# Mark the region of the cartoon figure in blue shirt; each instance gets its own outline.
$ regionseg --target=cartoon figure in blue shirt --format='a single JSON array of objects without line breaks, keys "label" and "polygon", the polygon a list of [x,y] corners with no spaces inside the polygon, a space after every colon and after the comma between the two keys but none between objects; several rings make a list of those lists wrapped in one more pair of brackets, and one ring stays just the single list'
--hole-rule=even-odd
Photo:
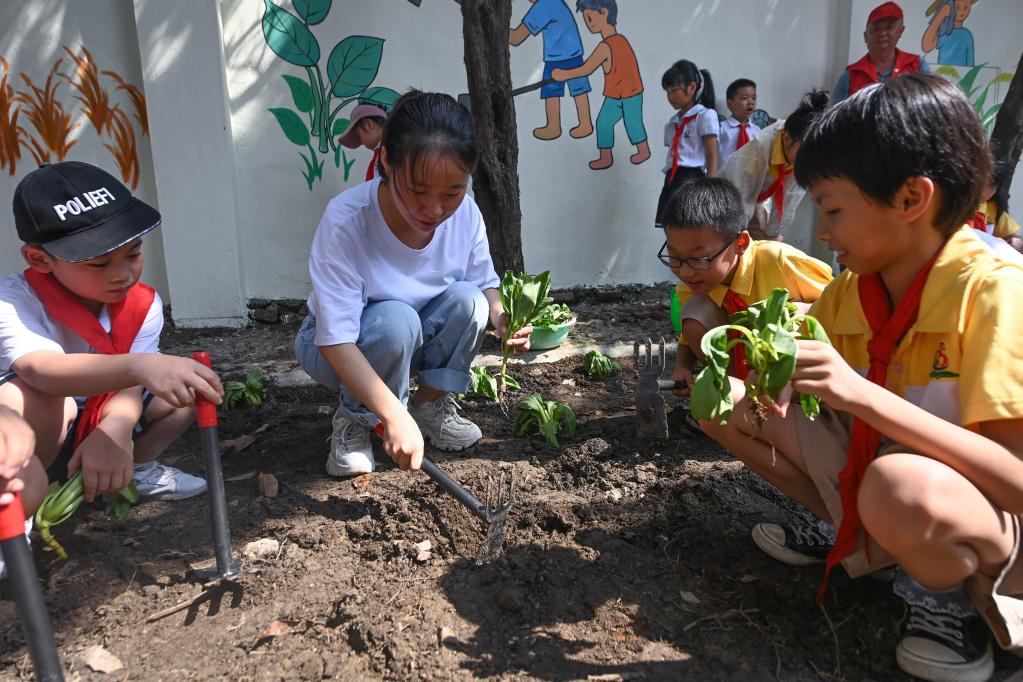
[{"label": "cartoon figure in blue shirt", "polygon": [[[521,24],[509,32],[509,43],[513,46],[519,45],[531,35],[542,33],[544,67],[543,80],[550,80],[554,69],[571,69],[583,65],[583,48],[579,31],[574,17],[565,0],[530,0],[532,6],[523,18]],[[545,126],[533,130],[534,136],[542,140],[557,139],[561,134],[561,100],[565,91],[566,82],[552,82],[542,87],[540,94],[545,103],[547,121]],[[584,138],[593,132],[588,94],[591,89],[587,75],[567,80],[569,92],[575,101],[579,124],[568,132],[574,138]]]},{"label": "cartoon figure in blue shirt", "polygon": [[972,6],[978,0],[935,0],[924,13],[931,18],[922,38],[922,50],[926,53],[938,48],[937,63],[945,65],[973,67],[975,62],[974,55],[974,39],[970,30],[962,25],[971,12]]}]

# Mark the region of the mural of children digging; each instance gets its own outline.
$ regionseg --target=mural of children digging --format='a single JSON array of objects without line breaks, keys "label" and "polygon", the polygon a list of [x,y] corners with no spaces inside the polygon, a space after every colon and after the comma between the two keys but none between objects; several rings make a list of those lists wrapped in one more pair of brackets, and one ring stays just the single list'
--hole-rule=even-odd
[{"label": "mural of children digging", "polygon": [[937,63],[944,65],[973,67],[975,62],[974,51],[974,39],[971,31],[963,26],[977,0],[935,0],[924,13],[931,19],[922,37],[921,46],[923,52],[927,53],[938,49]]},{"label": "mural of children digging", "polygon": [[650,158],[650,151],[642,114],[643,86],[635,54],[627,39],[617,32],[617,5],[615,0],[577,0],[576,10],[581,12],[590,32],[601,35],[603,39],[581,66],[571,69],[554,69],[551,76],[558,81],[565,81],[592,73],[602,66],[605,78],[603,93],[605,98],[596,121],[597,143],[599,158],[588,163],[592,170],[608,169],[613,163],[614,129],[618,122],[624,119],[624,126],[630,141],[638,149],[629,159],[634,164],[640,164]]},{"label": "mural of children digging", "polygon": [[[513,47],[522,44],[530,35],[542,34],[544,67],[543,80],[548,82],[554,69],[572,69],[583,65],[583,48],[579,31],[572,13],[565,0],[530,0],[532,6],[518,27],[509,31],[509,42]],[[552,82],[542,87],[540,97],[544,100],[547,120],[545,126],[534,129],[533,135],[540,140],[552,140],[561,136],[561,100],[565,91],[565,82]],[[573,138],[584,138],[593,132],[588,94],[591,89],[588,77],[583,75],[568,80],[568,89],[576,104],[578,124],[568,132]]]}]

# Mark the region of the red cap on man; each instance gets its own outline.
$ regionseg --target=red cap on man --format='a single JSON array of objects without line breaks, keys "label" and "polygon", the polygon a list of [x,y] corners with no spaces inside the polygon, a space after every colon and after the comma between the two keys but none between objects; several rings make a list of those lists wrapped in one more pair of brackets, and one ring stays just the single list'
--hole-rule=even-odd
[{"label": "red cap on man", "polygon": [[883,3],[872,10],[867,19],[867,25],[889,18],[901,20],[904,18],[903,11],[897,3],[889,1]]}]

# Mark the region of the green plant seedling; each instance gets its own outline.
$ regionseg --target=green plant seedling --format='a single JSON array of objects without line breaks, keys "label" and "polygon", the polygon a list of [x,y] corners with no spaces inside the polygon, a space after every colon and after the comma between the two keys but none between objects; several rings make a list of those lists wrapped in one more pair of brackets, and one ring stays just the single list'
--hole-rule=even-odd
[{"label": "green plant seedling", "polygon": [[543,308],[540,313],[533,322],[534,326],[547,327],[553,327],[570,321],[576,317],[566,304],[552,303]]},{"label": "green plant seedling", "polygon": [[[498,390],[498,382],[497,377],[490,375],[486,367],[473,367],[470,372],[470,383],[468,391],[468,395],[478,395],[495,402],[499,402],[500,398]],[[520,389],[518,382],[513,377],[509,376],[506,379],[506,386],[516,391]]]},{"label": "green plant seedling", "polygon": [[545,271],[534,277],[526,274],[515,274],[510,270],[505,272],[500,287],[500,297],[507,319],[507,328],[502,337],[502,361],[499,374],[499,395],[503,395],[508,385],[507,365],[511,354],[511,350],[506,343],[514,334],[535,321],[542,310],[552,302],[548,294],[550,288],[551,276],[549,271]]},{"label": "green plant seedling", "polygon": [[613,372],[623,368],[620,364],[603,354],[598,350],[594,349],[587,352],[584,357],[583,368],[586,374],[591,377],[598,378],[608,378]]},{"label": "green plant seedling", "polygon": [[[766,406],[758,399],[764,396],[776,401],[794,374],[798,339],[808,339],[830,343],[826,333],[817,320],[810,315],[799,315],[796,306],[788,301],[788,291],[777,287],[769,298],[731,316],[729,324],[712,329],[704,335],[701,346],[706,358],[706,366],[695,379],[689,406],[694,417],[701,420],[717,419],[721,425],[726,423],[734,408],[728,374],[731,349],[743,345],[751,373],[745,382],[746,394],[751,400],[751,410],[757,423],[762,425],[767,416]],[[798,399],[807,418],[815,419],[821,410],[818,396],[803,393]],[[736,338],[729,339],[729,332],[735,332]]]},{"label": "green plant seedling", "polygon": [[254,407],[261,405],[265,397],[264,376],[258,372],[252,372],[247,375],[244,382],[236,381],[227,381],[225,384],[224,405],[229,410],[242,401]]},{"label": "green plant seedling", "polygon": [[551,446],[560,448],[557,436],[562,431],[564,436],[569,438],[574,437],[576,428],[576,417],[574,412],[568,405],[544,399],[538,394],[533,394],[518,403],[514,408],[517,414],[513,426],[514,433],[519,436],[525,436],[534,426]]},{"label": "green plant seedling", "polygon": [[[34,524],[45,544],[45,549],[56,552],[61,559],[68,559],[68,554],[52,534],[53,528],[67,521],[78,509],[84,500],[84,481],[80,470],[62,485],[56,481],[50,484],[46,496],[34,515]],[[140,500],[140,496],[135,483],[131,482],[123,489],[111,494],[106,513],[122,522],[127,522],[129,508]]]}]

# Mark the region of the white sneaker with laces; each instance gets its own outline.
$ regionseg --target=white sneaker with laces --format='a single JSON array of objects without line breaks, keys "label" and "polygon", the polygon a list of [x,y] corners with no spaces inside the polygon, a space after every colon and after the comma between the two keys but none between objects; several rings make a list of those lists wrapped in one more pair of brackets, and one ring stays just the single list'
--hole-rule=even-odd
[{"label": "white sneaker with laces", "polygon": [[454,398],[450,393],[437,400],[410,407],[409,411],[423,433],[436,448],[447,451],[459,451],[471,446],[481,439],[482,433],[478,426],[462,416]]},{"label": "white sneaker with laces", "polygon": [[372,472],[374,468],[374,460],[370,435],[370,430],[361,424],[343,415],[339,406],[332,420],[333,430],[330,440],[330,450],[326,462],[326,470],[329,476],[342,477],[353,476]]},{"label": "white sneaker with laces", "polygon": [[146,464],[135,465],[133,478],[142,500],[182,500],[206,493],[207,485],[205,479],[187,473],[154,460]]}]

